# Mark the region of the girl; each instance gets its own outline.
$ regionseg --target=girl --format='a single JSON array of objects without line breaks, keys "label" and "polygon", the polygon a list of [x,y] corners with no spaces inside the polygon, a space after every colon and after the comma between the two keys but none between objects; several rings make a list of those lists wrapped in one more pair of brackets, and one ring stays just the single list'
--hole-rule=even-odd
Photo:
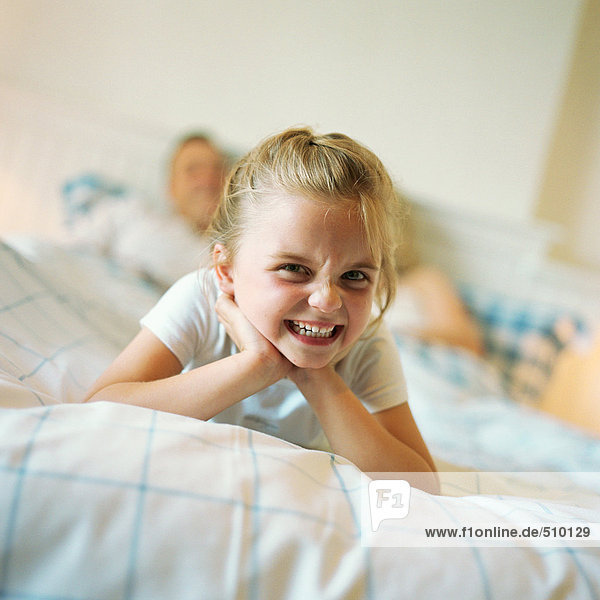
[{"label": "girl", "polygon": [[[289,129],[262,142],[234,167],[211,227],[214,268],[191,273],[179,280],[141,321],[142,330],[94,385],[87,399],[130,403],[203,419],[236,424],[272,434],[302,446],[327,450],[344,456],[364,471],[406,471],[433,473],[436,469],[409,409],[405,382],[393,338],[382,325],[382,315],[393,298],[396,282],[394,263],[399,205],[389,176],[375,154],[343,134],[316,135],[309,129]],[[432,474],[426,486],[435,489],[436,476]]]}]

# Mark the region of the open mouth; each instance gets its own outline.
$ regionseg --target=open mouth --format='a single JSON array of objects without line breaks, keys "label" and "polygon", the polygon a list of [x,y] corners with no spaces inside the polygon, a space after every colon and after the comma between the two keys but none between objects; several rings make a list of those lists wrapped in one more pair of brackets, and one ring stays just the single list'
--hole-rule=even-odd
[{"label": "open mouth", "polygon": [[314,338],[329,339],[334,338],[339,329],[337,325],[318,326],[301,321],[291,320],[287,322],[288,327],[296,334],[309,338]]}]

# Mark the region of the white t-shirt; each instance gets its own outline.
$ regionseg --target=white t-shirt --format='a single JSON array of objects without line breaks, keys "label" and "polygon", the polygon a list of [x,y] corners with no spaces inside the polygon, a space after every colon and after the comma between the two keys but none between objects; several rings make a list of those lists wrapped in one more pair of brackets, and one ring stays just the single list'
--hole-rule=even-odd
[{"label": "white t-shirt", "polygon": [[[186,371],[237,353],[236,346],[218,320],[214,306],[220,291],[214,271],[201,269],[184,276],[169,289],[156,305],[141,321],[141,325],[149,329],[174,353]],[[222,411],[211,420],[215,422],[235,424],[273,435],[308,448],[329,450],[328,443],[316,416],[303,396],[292,381],[284,379]],[[407,402],[406,385],[398,353],[392,336],[384,326],[380,326],[371,337],[357,341],[346,356],[336,366],[336,370],[348,386],[370,412],[374,413]]]}]

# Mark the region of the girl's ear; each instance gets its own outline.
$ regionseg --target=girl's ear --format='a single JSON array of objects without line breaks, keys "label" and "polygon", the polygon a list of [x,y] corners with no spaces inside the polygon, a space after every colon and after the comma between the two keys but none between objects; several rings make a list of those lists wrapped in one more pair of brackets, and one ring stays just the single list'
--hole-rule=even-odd
[{"label": "girl's ear", "polygon": [[227,251],[223,245],[219,243],[215,243],[213,251],[213,262],[219,285],[221,291],[233,297],[234,295],[234,288],[233,267]]}]

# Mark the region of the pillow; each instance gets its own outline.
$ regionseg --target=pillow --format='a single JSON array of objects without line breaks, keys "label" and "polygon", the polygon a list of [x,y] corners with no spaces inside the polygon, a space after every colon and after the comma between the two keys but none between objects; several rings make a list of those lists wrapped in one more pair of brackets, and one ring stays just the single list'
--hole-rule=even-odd
[{"label": "pillow", "polygon": [[67,222],[69,226],[78,218],[82,215],[88,214],[96,206],[100,203],[108,199],[115,200],[122,200],[126,195],[127,191],[125,187],[106,178],[94,173],[84,173],[65,182],[62,189],[62,194]]}]

